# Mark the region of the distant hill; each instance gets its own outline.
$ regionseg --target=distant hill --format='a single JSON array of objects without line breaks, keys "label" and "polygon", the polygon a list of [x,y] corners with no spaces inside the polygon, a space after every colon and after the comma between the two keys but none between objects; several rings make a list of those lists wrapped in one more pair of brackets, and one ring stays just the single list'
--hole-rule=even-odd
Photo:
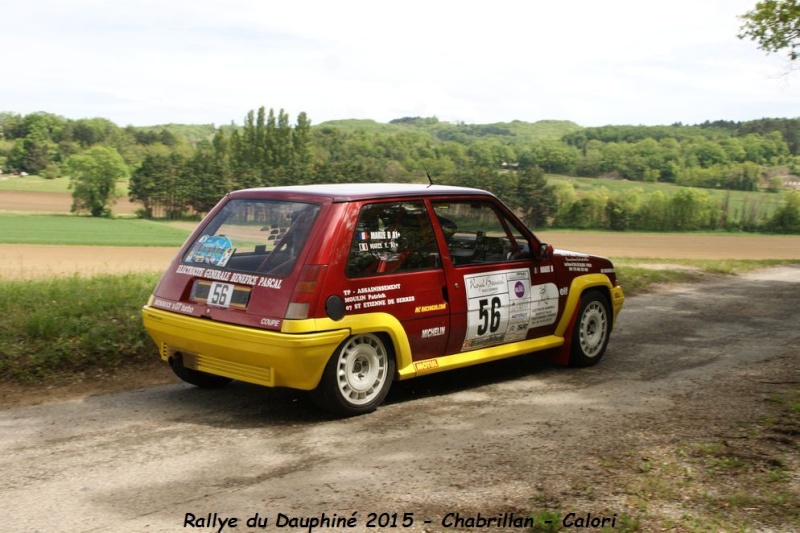
[{"label": "distant hill", "polygon": [[443,122],[434,117],[405,117],[385,123],[380,123],[370,119],[350,119],[327,121],[314,127],[321,128],[336,128],[346,132],[359,132],[379,134],[389,134],[412,130],[412,131],[425,132],[441,140],[446,140],[469,144],[479,139],[496,138],[504,143],[515,144],[524,144],[541,140],[560,140],[563,136],[584,129],[579,124],[564,120],[543,120],[531,123],[518,120],[488,124],[472,124]]},{"label": "distant hill", "polygon": [[165,130],[174,135],[175,137],[184,139],[189,143],[193,145],[202,140],[212,139],[216,131],[216,126],[213,124],[201,124],[197,125],[187,124],[175,124],[171,123],[162,125],[146,126],[141,127],[133,126],[127,126],[133,130],[148,131],[160,131]]}]

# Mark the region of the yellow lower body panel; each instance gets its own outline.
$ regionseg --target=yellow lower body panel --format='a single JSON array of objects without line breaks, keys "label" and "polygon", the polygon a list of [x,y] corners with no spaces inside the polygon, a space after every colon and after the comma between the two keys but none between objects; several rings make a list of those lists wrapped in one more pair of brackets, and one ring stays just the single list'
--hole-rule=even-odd
[{"label": "yellow lower body panel", "polygon": [[552,335],[543,338],[520,341],[508,344],[490,347],[472,351],[419,361],[399,370],[400,379],[420,376],[497,360],[559,347],[564,344],[564,338]]},{"label": "yellow lower body panel", "polygon": [[288,387],[303,390],[311,390],[317,387],[328,360],[337,347],[350,333],[349,328],[312,333],[290,334],[232,325],[160,310],[147,305],[143,309],[143,319],[146,330],[159,347],[162,360],[167,360],[176,353],[182,354],[185,366],[196,370],[271,387]]}]

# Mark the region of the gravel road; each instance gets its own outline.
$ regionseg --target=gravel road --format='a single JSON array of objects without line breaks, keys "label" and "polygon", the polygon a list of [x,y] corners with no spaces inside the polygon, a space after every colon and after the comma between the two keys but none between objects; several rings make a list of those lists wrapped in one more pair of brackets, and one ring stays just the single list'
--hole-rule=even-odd
[{"label": "gravel road", "polygon": [[[6,531],[89,532],[126,531],[308,531],[309,520],[339,520],[337,531],[449,531],[467,528],[479,516],[496,519],[491,531],[513,530],[514,521],[536,510],[534,501],[566,494],[583,485],[605,486],[601,461],[611,461],[639,445],[709,430],[725,413],[742,409],[746,388],[742,382],[766,371],[796,374],[800,335],[796,326],[800,292],[800,266],[774,268],[696,285],[683,285],[628,299],[604,360],[596,367],[580,370],[556,368],[526,357],[396,384],[385,405],[372,414],[345,420],[330,419],[318,413],[302,394],[236,383],[223,390],[205,391],[178,384],[0,410],[0,511]],[[575,510],[577,516],[615,505],[610,492]]]}]

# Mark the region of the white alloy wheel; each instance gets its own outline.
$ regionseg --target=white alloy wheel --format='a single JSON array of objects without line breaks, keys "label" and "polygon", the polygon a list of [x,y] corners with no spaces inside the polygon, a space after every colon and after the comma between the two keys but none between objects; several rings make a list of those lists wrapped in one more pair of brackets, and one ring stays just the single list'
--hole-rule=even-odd
[{"label": "white alloy wheel", "polygon": [[376,400],[382,393],[389,377],[389,356],[386,348],[380,338],[373,334],[360,334],[352,337],[346,341],[337,354],[336,371],[336,383],[338,392],[344,402],[353,406],[364,406]]},{"label": "white alloy wheel", "polygon": [[574,327],[570,359],[570,366],[584,367],[593,365],[601,359],[607,347],[611,330],[611,313],[607,298],[601,293],[597,291],[591,291],[582,295],[579,313]]},{"label": "white alloy wheel", "polygon": [[582,351],[585,356],[591,358],[595,357],[600,354],[603,348],[608,329],[608,318],[606,310],[598,301],[591,301],[582,314],[579,329],[579,337]]}]

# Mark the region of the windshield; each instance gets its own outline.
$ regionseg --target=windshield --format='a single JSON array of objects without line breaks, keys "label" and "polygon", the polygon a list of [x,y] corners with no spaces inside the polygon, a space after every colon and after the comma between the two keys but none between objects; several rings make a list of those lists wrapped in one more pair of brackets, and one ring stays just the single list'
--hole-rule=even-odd
[{"label": "windshield", "polygon": [[183,263],[210,265],[223,269],[265,274],[276,276],[284,276],[290,273],[298,256],[304,247],[310,230],[320,209],[318,205],[298,202],[267,200],[233,200],[228,202],[207,226],[203,232],[192,244],[183,259]]}]

